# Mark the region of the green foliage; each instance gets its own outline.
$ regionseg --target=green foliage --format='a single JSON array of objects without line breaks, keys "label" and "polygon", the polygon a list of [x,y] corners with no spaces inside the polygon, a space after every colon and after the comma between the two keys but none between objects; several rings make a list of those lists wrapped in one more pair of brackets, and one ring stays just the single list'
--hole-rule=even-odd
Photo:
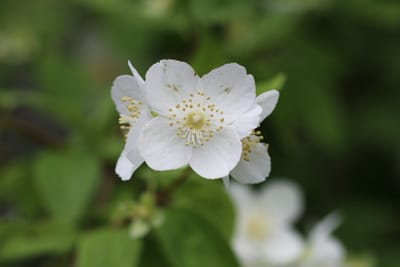
[{"label": "green foliage", "polygon": [[43,153],[36,161],[34,165],[33,176],[36,188],[42,200],[42,204],[48,211],[54,219],[60,223],[75,224],[78,222],[87,210],[100,178],[100,168],[99,163],[96,158],[88,154],[76,151],[61,154],[54,152]]},{"label": "green foliage", "polygon": [[137,239],[131,239],[127,231],[110,229],[101,229],[88,233],[81,241],[78,248],[78,256],[77,267],[107,267],[111,266],[126,267],[133,267],[138,266],[139,257],[141,249],[141,240]]},{"label": "green foliage", "polygon": [[156,232],[160,239],[161,245],[165,252],[165,254],[173,267],[183,266],[188,267],[195,267],[208,266],[212,267],[227,266],[239,266],[228,244],[222,237],[215,228],[200,217],[190,211],[177,209],[168,212],[166,217],[165,224]]},{"label": "green foliage", "polygon": [[192,175],[189,180],[174,193],[172,203],[174,207],[187,209],[201,216],[207,220],[221,233],[225,240],[229,241],[233,231],[235,215],[234,214],[234,207],[224,187],[220,181],[211,181],[202,179],[196,175]]},{"label": "green foliage", "polygon": [[143,243],[143,247],[139,266],[142,267],[156,267],[160,266],[167,267],[172,267],[170,263],[168,261],[165,254],[160,245],[160,243],[157,238],[154,234],[151,234],[144,238]]},{"label": "green foliage", "polygon": [[257,85],[256,89],[257,95],[259,95],[267,91],[274,89],[281,91],[283,88],[286,81],[286,75],[283,73],[279,73],[272,78],[272,79],[264,81],[257,83]]},{"label": "green foliage", "polygon": [[4,244],[1,245],[0,256],[0,261],[9,261],[18,260],[47,255],[60,255],[71,250],[76,239],[76,234],[72,231],[49,230],[43,231],[44,230],[34,233],[28,233],[22,234],[20,233],[5,240]]},{"label": "green foliage", "polygon": [[222,22],[230,20],[236,16],[243,17],[251,12],[251,6],[242,1],[238,0],[207,0],[199,1],[193,0],[189,2],[189,10],[193,16],[199,23],[209,25],[216,22]]}]

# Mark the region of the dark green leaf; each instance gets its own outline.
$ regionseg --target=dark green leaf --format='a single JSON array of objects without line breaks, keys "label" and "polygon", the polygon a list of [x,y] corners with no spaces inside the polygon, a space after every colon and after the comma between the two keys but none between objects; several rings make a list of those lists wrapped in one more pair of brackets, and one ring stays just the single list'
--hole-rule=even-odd
[{"label": "dark green leaf", "polygon": [[149,235],[144,238],[144,241],[142,253],[140,258],[140,262],[139,266],[142,267],[160,267],[158,266],[167,267],[171,267],[171,266],[168,262],[165,255],[160,247],[160,245],[152,234]]},{"label": "dark green leaf", "polygon": [[267,91],[274,89],[281,91],[286,81],[286,76],[284,73],[280,73],[276,75],[273,78],[266,81],[261,82],[257,83],[257,85],[256,89],[257,95],[259,95]]},{"label": "dark green leaf", "polygon": [[33,257],[48,254],[59,254],[64,253],[71,249],[75,240],[76,236],[74,232],[66,231],[50,231],[42,233],[22,234],[18,234],[8,239],[1,245],[0,254],[0,260],[5,261],[15,260]]},{"label": "dark green leaf", "polygon": [[35,163],[34,170],[34,181],[38,192],[45,207],[58,222],[65,224],[75,223],[81,218],[85,211],[97,186],[100,176],[100,168],[98,160],[90,155],[74,151],[65,154],[55,153],[45,153],[41,155]]},{"label": "dark green leaf", "polygon": [[216,229],[205,220],[193,213],[185,210],[176,209],[168,212],[166,218],[164,225],[159,228],[157,232],[162,248],[173,267],[215,267],[228,266],[232,267],[239,266],[230,248],[229,244],[220,234]]},{"label": "dark green leaf", "polygon": [[129,235],[128,231],[124,230],[102,229],[91,233],[84,237],[79,246],[78,253],[78,260],[77,267],[109,267],[113,266],[118,267],[133,267],[137,266],[140,252],[141,250],[141,240],[137,239],[132,239]]},{"label": "dark green leaf", "polygon": [[222,183],[206,180],[194,175],[189,180],[174,193],[173,198],[173,206],[176,207],[188,209],[198,214],[207,220],[224,236],[225,240],[229,240],[233,231],[234,213],[233,205]]}]

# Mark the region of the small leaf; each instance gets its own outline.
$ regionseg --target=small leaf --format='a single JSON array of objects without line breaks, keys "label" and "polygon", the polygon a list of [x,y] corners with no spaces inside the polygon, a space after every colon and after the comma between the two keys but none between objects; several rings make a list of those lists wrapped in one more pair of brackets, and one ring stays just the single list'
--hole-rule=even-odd
[{"label": "small leaf", "polygon": [[167,267],[171,267],[171,266],[166,258],[166,257],[161,249],[160,245],[157,241],[156,237],[152,234],[148,234],[143,240],[143,247],[142,252],[140,258],[140,264],[137,266],[144,267],[160,267],[158,266]]},{"label": "small leaf", "polygon": [[130,238],[128,231],[124,230],[102,229],[91,233],[84,237],[79,246],[78,251],[78,267],[109,267],[113,266],[117,267],[132,267],[139,266],[138,261],[141,249],[141,240]]},{"label": "small leaf", "polygon": [[55,220],[63,224],[73,224],[77,223],[84,213],[98,184],[100,176],[100,168],[99,163],[95,157],[79,152],[73,151],[65,154],[57,153],[46,153],[41,155],[35,163],[33,176],[35,185],[41,198],[43,204],[51,214]]},{"label": "small leaf", "polygon": [[217,40],[205,34],[201,40],[198,45],[196,52],[191,60],[193,68],[195,69],[198,74],[202,75],[206,73],[212,69],[224,64],[226,61],[223,50]]},{"label": "small leaf", "polygon": [[49,232],[45,233],[24,234],[24,235],[19,234],[8,239],[2,244],[0,252],[0,260],[5,261],[15,260],[20,259],[33,257],[48,254],[60,254],[69,251],[72,247],[76,237],[75,233],[71,232]]},{"label": "small leaf", "polygon": [[190,211],[177,209],[175,210],[170,210],[167,214],[165,222],[157,232],[161,247],[173,267],[219,267],[224,266],[235,267],[239,266],[230,248],[229,244],[217,230],[205,220]]},{"label": "small leaf", "polygon": [[285,74],[284,73],[280,73],[276,75],[272,78],[272,79],[258,83],[256,89],[257,95],[259,95],[267,91],[274,89],[281,91],[285,83],[287,78]]},{"label": "small leaf", "polygon": [[230,198],[227,193],[222,183],[217,183],[214,181],[209,181],[193,175],[190,179],[175,192],[173,196],[173,206],[175,207],[189,209],[206,219],[221,233],[226,240],[230,240],[231,235],[233,231],[234,213],[234,208]]}]

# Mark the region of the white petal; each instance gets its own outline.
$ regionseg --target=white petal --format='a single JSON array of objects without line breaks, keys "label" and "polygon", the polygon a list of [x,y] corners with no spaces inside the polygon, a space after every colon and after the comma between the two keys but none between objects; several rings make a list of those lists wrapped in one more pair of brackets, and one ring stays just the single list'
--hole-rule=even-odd
[{"label": "white petal", "polygon": [[170,127],[168,119],[160,116],[155,118],[154,118],[146,124],[141,133],[139,139],[139,150],[146,163],[152,168],[156,170],[170,170],[180,168],[187,164],[191,156],[191,147],[186,146],[184,141],[176,135],[176,130],[174,127]]},{"label": "white petal", "polygon": [[133,77],[137,80],[138,84],[142,87],[144,87],[144,81],[143,79],[138,72],[131,62],[131,61],[128,60],[128,65],[131,70]]},{"label": "white petal", "polygon": [[136,79],[132,76],[128,75],[123,75],[117,77],[114,81],[111,91],[111,95],[119,113],[129,116],[130,113],[127,108],[127,103],[122,101],[122,97],[130,97],[138,101],[143,101],[141,102],[146,103],[144,92],[144,88],[140,86]]},{"label": "white petal", "polygon": [[273,90],[268,91],[256,97],[256,103],[260,105],[262,108],[262,112],[260,116],[260,121],[263,121],[266,117],[270,115],[275,108],[279,98],[279,93],[277,90],[273,89]]},{"label": "white petal", "polygon": [[290,263],[297,259],[303,251],[304,243],[300,235],[293,230],[288,228],[284,229],[281,229],[272,233],[263,245],[264,257],[265,261],[273,265],[281,265]]},{"label": "white petal", "polygon": [[192,157],[189,163],[193,170],[201,176],[208,179],[214,179],[223,177],[229,175],[230,172],[239,161],[242,149],[242,145],[236,132],[232,128],[226,127],[217,134],[202,146],[193,149]]},{"label": "white petal", "polygon": [[235,63],[230,63],[213,70],[201,78],[199,89],[204,91],[207,96],[211,98],[211,100],[220,110],[224,111],[224,117],[226,122],[232,122],[250,109],[255,102],[255,84],[253,76],[247,74],[245,68]]},{"label": "white petal", "polygon": [[307,262],[314,264],[312,266],[335,267],[339,267],[343,266],[343,264],[345,257],[345,250],[342,244],[338,240],[334,238],[330,238],[322,242],[319,242],[313,245],[310,250],[312,254],[311,253],[310,257]]},{"label": "white petal", "polygon": [[249,155],[249,161],[247,161],[242,158],[239,162],[237,166],[232,170],[231,175],[234,179],[241,183],[246,184],[251,184],[263,182],[269,174],[271,169],[271,163],[267,148],[268,147],[264,144],[259,143],[254,147]]},{"label": "white petal", "polygon": [[291,182],[285,180],[277,181],[270,181],[260,194],[261,198],[262,205],[265,205],[265,209],[269,214],[267,215],[275,219],[274,220],[283,225],[292,223],[299,218],[303,211],[303,200],[301,192],[298,186]]},{"label": "white petal", "polygon": [[337,227],[340,221],[340,216],[336,213],[332,213],[326,217],[313,228],[310,234],[309,250],[308,257],[304,259],[301,267],[315,266],[332,267],[340,267],[344,266],[345,254],[345,250],[342,244],[335,238],[332,235],[333,230]]},{"label": "white petal", "polygon": [[331,213],[316,225],[315,225],[310,234],[310,238],[315,241],[320,240],[328,239],[334,230],[339,225],[340,221],[340,216],[336,213]]},{"label": "white petal", "polygon": [[127,151],[123,150],[117,162],[115,171],[121,179],[121,180],[126,181],[131,179],[131,177],[136,169],[136,167],[130,162],[126,156],[126,152]]},{"label": "white petal", "polygon": [[263,265],[258,265],[256,264],[262,263],[263,257],[263,252],[258,243],[252,242],[243,236],[236,236],[234,240],[233,241],[233,248],[235,253],[238,257],[241,264],[241,266],[261,266]]},{"label": "white petal", "polygon": [[255,104],[252,108],[245,113],[241,115],[238,119],[234,121],[232,125],[236,129],[238,133],[240,138],[243,138],[249,136],[253,130],[259,126],[260,122],[260,115],[262,111],[262,109],[259,105]]},{"label": "white petal", "polygon": [[150,120],[151,116],[148,110],[144,110],[142,114],[131,129],[130,130],[128,134],[127,141],[124,149],[126,152],[126,156],[133,165],[135,171],[141,164],[143,164],[144,160],[142,156],[140,155],[138,147],[138,143],[140,134],[145,124]]},{"label": "white petal", "polygon": [[190,66],[186,63],[174,60],[163,60],[158,63],[152,65],[146,74],[146,78],[145,85],[150,106],[158,113],[161,114],[166,115],[169,108],[173,107],[184,98],[189,96],[190,93],[196,92],[199,78],[198,77]]},{"label": "white petal", "polygon": [[243,218],[245,219],[249,216],[245,216],[251,209],[254,205],[255,199],[255,195],[248,187],[236,184],[232,184],[228,190],[234,203],[238,213],[237,219]]}]

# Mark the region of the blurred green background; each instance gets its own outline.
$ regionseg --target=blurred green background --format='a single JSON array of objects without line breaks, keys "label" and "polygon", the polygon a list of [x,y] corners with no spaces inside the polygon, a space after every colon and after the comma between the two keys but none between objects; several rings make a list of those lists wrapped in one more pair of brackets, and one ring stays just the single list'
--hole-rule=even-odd
[{"label": "blurred green background", "polygon": [[[262,126],[263,133],[270,146],[273,167],[271,177],[288,177],[299,183],[306,194],[306,212],[298,228],[308,230],[310,224],[333,210],[340,211],[344,219],[337,233],[351,255],[365,255],[377,259],[379,267],[396,267],[400,266],[400,213],[400,2],[393,0],[231,0],[131,0],[84,0],[62,1],[44,0],[26,1],[2,0],[0,4],[0,266],[70,266],[78,261],[78,266],[103,266],[98,264],[84,264],[83,254],[101,255],[101,251],[108,251],[116,259],[125,254],[131,255],[118,265],[111,261],[105,266],[132,266],[133,257],[140,258],[141,266],[167,266],[151,263],[152,255],[163,255],[151,237],[141,244],[141,257],[135,256],[139,247],[119,232],[93,235],[81,241],[81,237],[100,229],[109,229],[115,209],[121,201],[130,200],[147,188],[147,178],[161,188],[171,180],[142,168],[129,183],[122,183],[114,173],[114,166],[124,143],[118,124],[118,116],[110,97],[110,87],[115,76],[129,73],[127,59],[131,60],[142,75],[154,63],[161,59],[172,58],[189,62],[201,76],[214,68],[228,62],[238,62],[254,75],[260,89],[281,88],[281,97],[276,110]],[[207,208],[214,205],[206,194],[195,194],[189,186],[177,202],[184,206],[195,205],[222,229],[230,220],[232,206],[215,213],[228,212],[221,223]],[[96,238],[119,244],[117,248],[100,247],[98,251],[85,251]],[[224,192],[220,182],[202,182],[201,188],[211,195],[211,187],[221,199]],[[193,195],[195,200],[185,199],[185,193]]]}]

